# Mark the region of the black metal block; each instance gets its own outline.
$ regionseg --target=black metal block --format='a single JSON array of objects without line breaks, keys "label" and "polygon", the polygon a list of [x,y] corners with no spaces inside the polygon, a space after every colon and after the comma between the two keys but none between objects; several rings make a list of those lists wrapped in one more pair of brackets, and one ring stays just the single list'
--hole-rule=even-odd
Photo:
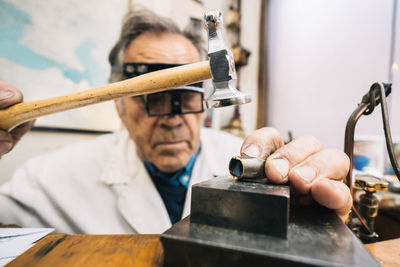
[{"label": "black metal block", "polygon": [[379,266],[378,262],[373,258],[360,241],[336,215],[333,211],[317,206],[304,208],[300,207],[291,207],[287,239],[206,225],[191,223],[188,216],[161,235],[161,240],[164,250],[164,266]]},{"label": "black metal block", "polygon": [[286,238],[289,218],[289,203],[290,191],[288,185],[274,185],[251,182],[240,182],[236,181],[230,177],[218,177],[192,186],[192,191],[191,214],[190,219],[192,223],[209,225],[214,226],[250,232],[270,235],[279,237]]}]

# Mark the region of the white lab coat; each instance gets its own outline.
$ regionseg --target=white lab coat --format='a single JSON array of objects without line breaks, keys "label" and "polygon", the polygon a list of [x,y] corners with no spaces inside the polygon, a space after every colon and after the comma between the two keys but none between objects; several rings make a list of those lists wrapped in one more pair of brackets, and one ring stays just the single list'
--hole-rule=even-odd
[{"label": "white lab coat", "polygon": [[[104,135],[94,140],[81,142],[32,159],[17,170],[11,180],[0,187],[0,222],[7,223],[15,223],[24,227],[55,227],[57,232],[72,233],[103,234],[145,233],[161,233],[171,227],[169,216],[163,202],[136,151],[134,142],[130,139],[126,131],[122,131],[115,134]],[[228,163],[231,157],[239,154],[241,140],[231,135],[207,129],[201,129],[201,151],[195,163],[189,187],[196,183],[209,179],[217,175],[228,175]],[[188,215],[190,211],[191,190],[188,190],[183,212],[183,218]]]}]

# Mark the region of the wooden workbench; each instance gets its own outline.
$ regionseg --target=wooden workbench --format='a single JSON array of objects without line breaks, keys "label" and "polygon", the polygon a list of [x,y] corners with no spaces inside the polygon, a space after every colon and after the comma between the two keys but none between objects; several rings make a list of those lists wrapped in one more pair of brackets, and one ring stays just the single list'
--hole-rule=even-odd
[{"label": "wooden workbench", "polygon": [[[118,235],[77,235],[51,234],[40,240],[37,244],[6,266],[11,267],[41,266],[64,267],[99,266],[103,267],[110,266],[162,266],[163,258],[163,250],[159,239],[159,235],[144,235],[140,234]],[[392,240],[370,244],[366,246],[383,266],[399,266],[400,258],[400,239]]]},{"label": "wooden workbench", "polygon": [[367,248],[375,258],[379,261],[382,266],[388,266],[392,267],[396,266],[400,266],[400,238],[396,239],[385,241],[369,244],[366,245]]},{"label": "wooden workbench", "polygon": [[85,266],[89,267],[98,266],[122,266],[126,267],[135,266],[162,266],[163,256],[163,252],[161,244],[159,240],[159,235],[143,235],[139,234],[119,235],[77,235],[51,234],[40,240],[37,244],[20,256],[5,266],[10,267],[20,266],[23,267],[49,266],[56,267],[73,267]]}]

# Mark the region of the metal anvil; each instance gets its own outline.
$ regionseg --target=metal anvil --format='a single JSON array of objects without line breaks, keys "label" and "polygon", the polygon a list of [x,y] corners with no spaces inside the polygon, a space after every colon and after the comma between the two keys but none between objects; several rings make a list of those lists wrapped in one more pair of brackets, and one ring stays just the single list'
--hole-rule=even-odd
[{"label": "metal anvil", "polygon": [[337,216],[334,212],[320,206],[290,206],[289,186],[273,185],[256,182],[245,182],[237,181],[229,177],[217,177],[192,186],[192,197],[191,214],[161,235],[161,239],[164,249],[164,266],[171,266],[379,266],[379,264],[365,248],[361,242]]}]

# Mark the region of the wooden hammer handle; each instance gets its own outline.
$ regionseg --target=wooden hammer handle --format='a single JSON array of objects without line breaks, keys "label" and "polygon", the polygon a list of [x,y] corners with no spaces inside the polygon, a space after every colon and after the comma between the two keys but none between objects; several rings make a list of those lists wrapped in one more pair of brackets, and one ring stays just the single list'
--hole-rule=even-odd
[{"label": "wooden hammer handle", "polygon": [[133,78],[72,94],[35,101],[20,103],[0,111],[0,129],[9,131],[24,122],[46,115],[98,103],[127,96],[135,96],[159,92],[185,85],[199,82],[211,78],[209,60],[200,62],[166,69],[141,75]]}]

